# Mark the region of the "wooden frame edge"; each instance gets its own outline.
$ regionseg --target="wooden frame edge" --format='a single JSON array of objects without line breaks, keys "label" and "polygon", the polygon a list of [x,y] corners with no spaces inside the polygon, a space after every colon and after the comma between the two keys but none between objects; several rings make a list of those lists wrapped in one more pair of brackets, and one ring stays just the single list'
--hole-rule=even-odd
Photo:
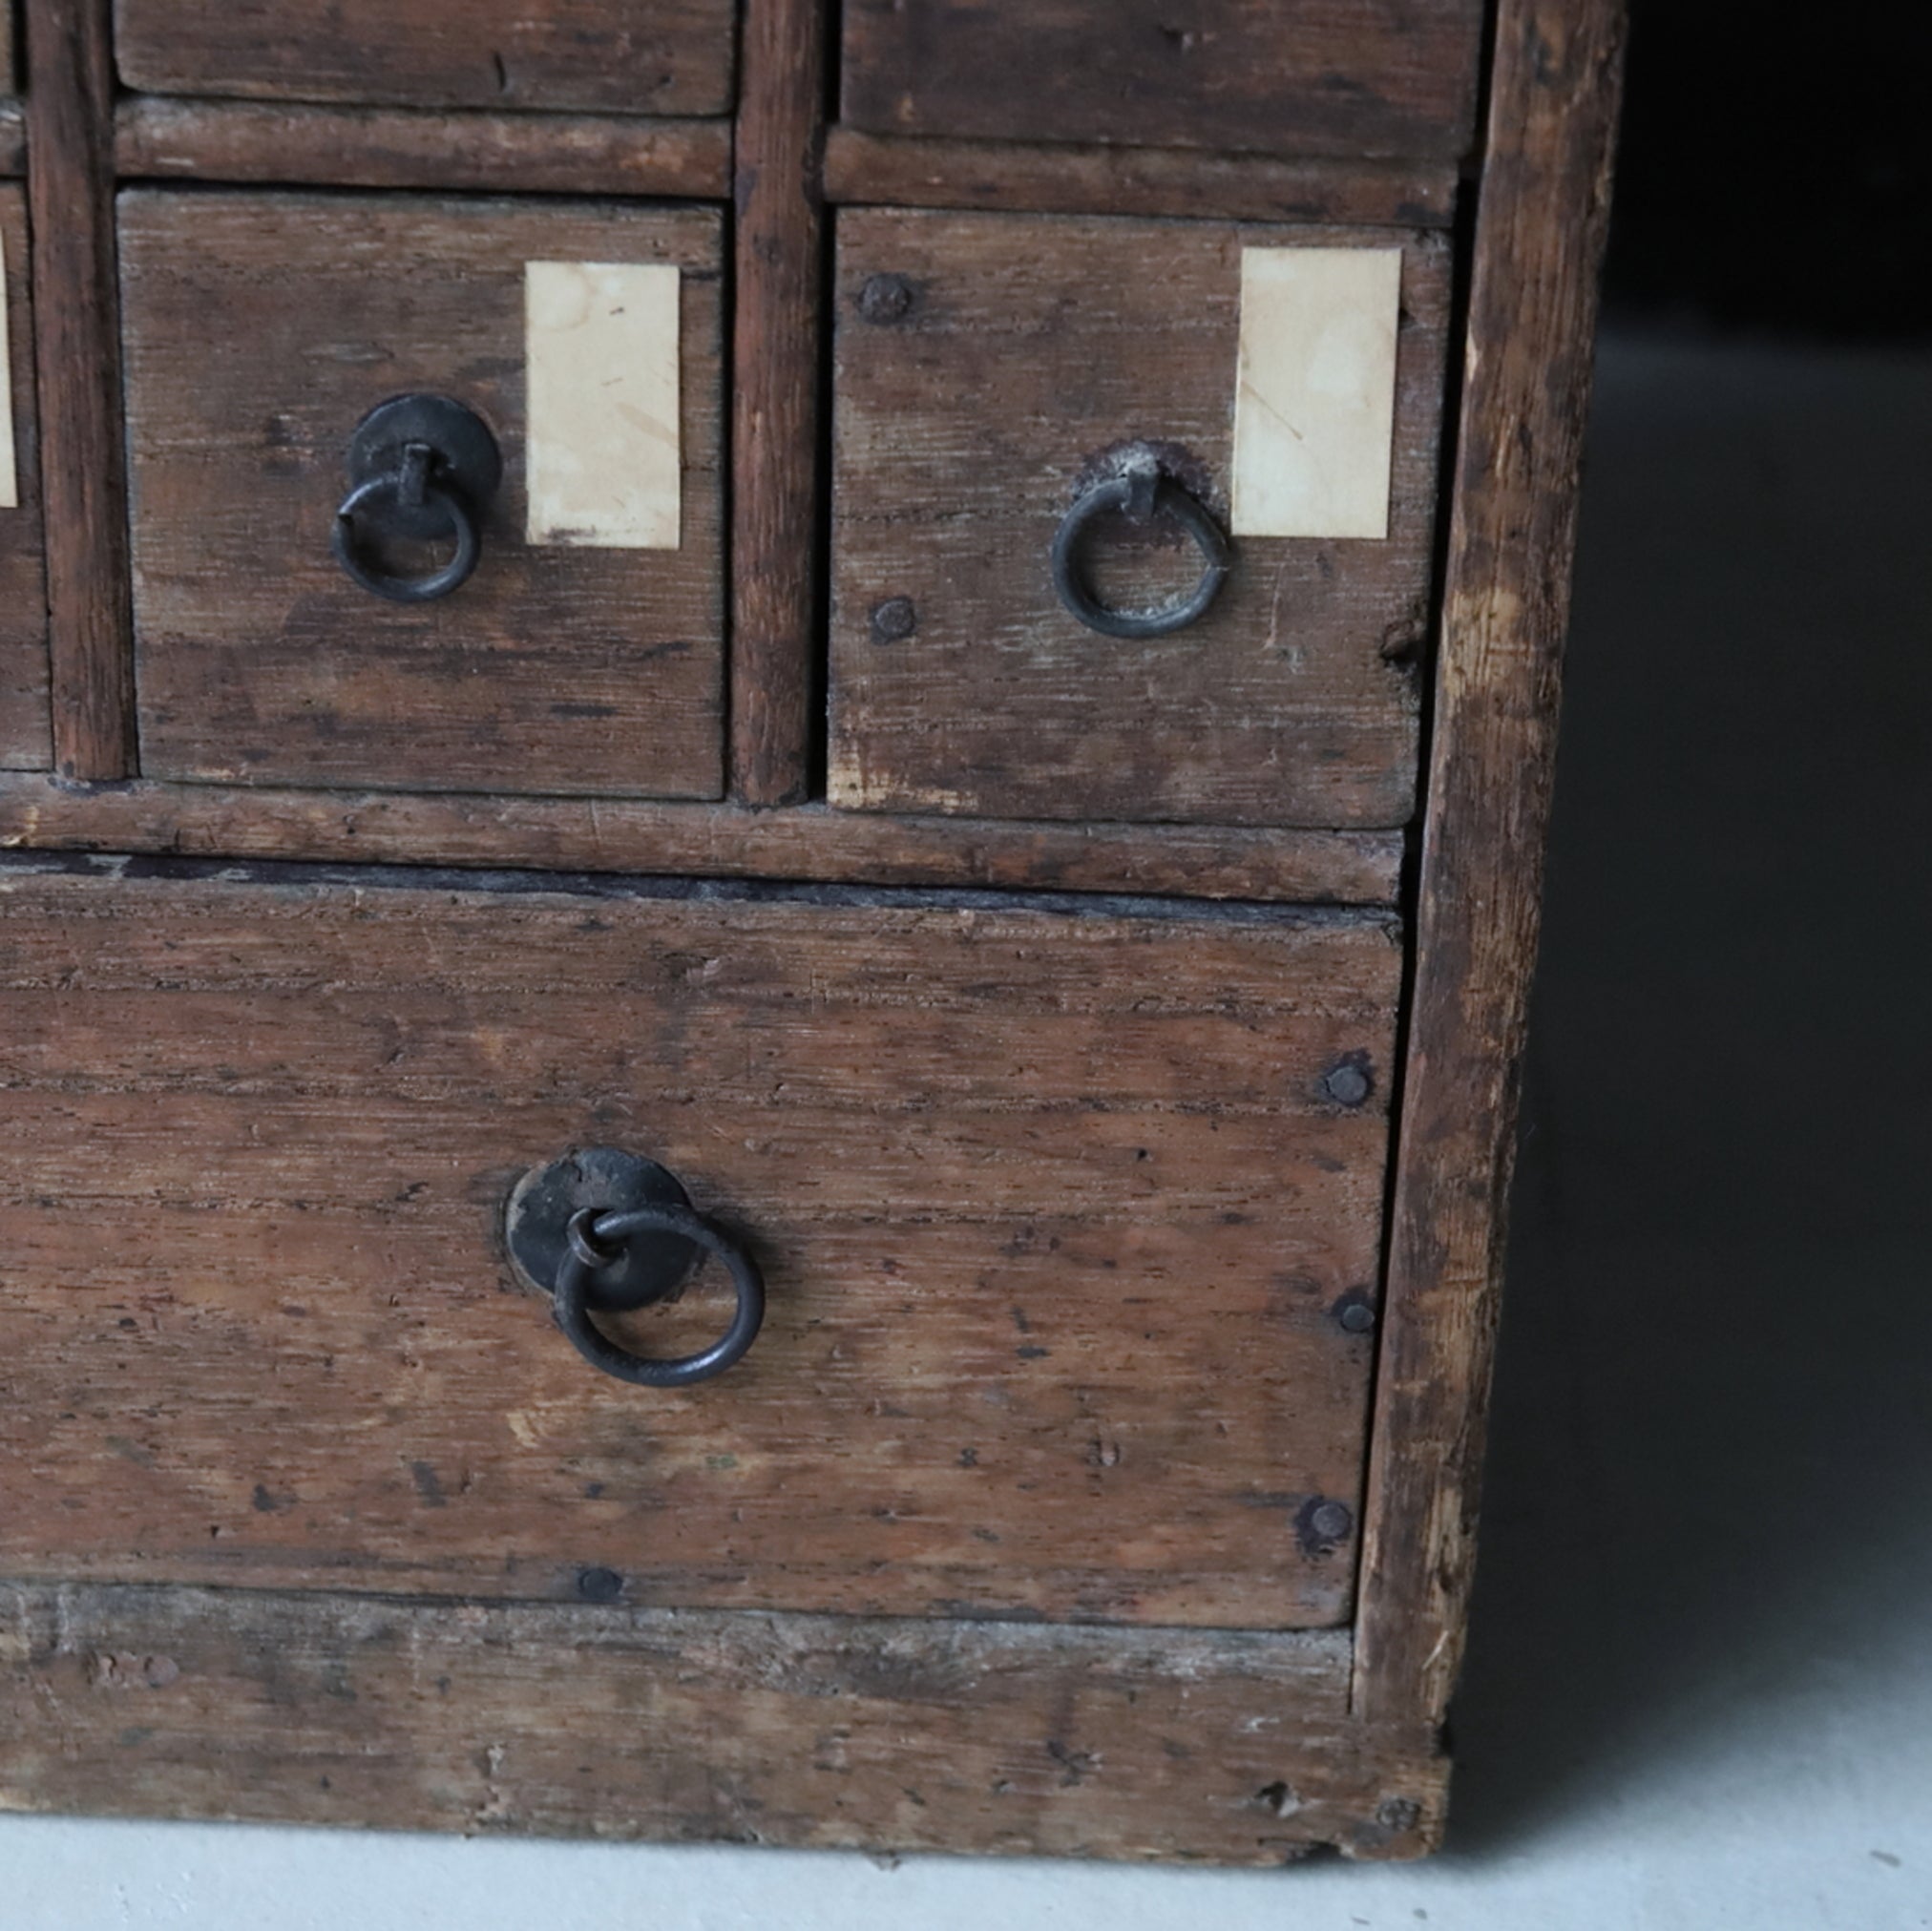
[{"label": "wooden frame edge", "polygon": [[310,791],[144,782],[92,786],[67,784],[41,773],[0,772],[0,848],[486,868],[794,878],[802,881],[1041,890],[1388,908],[1396,904],[1405,840],[1401,831],[1291,830],[893,817],[814,806],[762,811],[725,805],[453,794]]},{"label": "wooden frame edge", "polygon": [[122,178],[243,183],[724,199],[730,189],[732,128],[729,118],[652,119],[598,115],[272,103],[137,95],[122,97],[115,112],[115,165]]},{"label": "wooden frame edge", "polygon": [[728,790],[741,804],[763,808],[797,805],[809,794],[814,743],[813,702],[817,680],[820,359],[826,276],[820,177],[826,50],[819,0],[746,0],[741,26],[740,101],[734,171],[736,219],[731,423],[730,599]]},{"label": "wooden frame edge", "polygon": [[109,0],[29,0],[24,11],[29,89],[25,107],[31,159],[29,186],[46,556],[54,765],[66,776],[93,780],[125,778],[136,768],[133,659],[111,119],[114,87]]},{"label": "wooden frame edge", "polygon": [[835,203],[1068,214],[1101,214],[1416,227],[1445,227],[1453,222],[1460,175],[1451,163],[1313,160],[1094,144],[1013,143],[879,135],[836,125],[828,130],[825,161],[826,199]]},{"label": "wooden frame edge", "polygon": [[1502,1259],[1523,1032],[1535,952],[1599,272],[1606,234],[1625,27],[1623,0],[1500,0],[1487,156],[1476,222],[1462,403],[1414,934],[1417,962],[1394,1171],[1383,1327],[1372,1433],[1354,1707],[1364,1721],[1439,1725],[1460,1667],[1473,1563],[1479,1478]]}]

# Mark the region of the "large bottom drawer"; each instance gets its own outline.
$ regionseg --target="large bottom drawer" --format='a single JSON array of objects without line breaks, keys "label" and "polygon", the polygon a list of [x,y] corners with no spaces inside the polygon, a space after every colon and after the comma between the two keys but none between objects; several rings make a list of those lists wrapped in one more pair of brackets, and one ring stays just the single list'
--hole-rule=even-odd
[{"label": "large bottom drawer", "polygon": [[[1322,911],[294,870],[268,872],[16,857],[0,870],[0,1572],[31,1576],[933,1616],[994,1616],[1290,1628],[1346,1622],[1355,1564],[1400,943],[1387,916]],[[662,1162],[757,1256],[769,1289],[765,1331],[730,1373],[684,1390],[637,1389],[594,1372],[502,1253],[504,1203],[527,1170],[588,1144],[622,1145]],[[721,1322],[708,1270],[680,1300],[612,1324],[640,1353],[676,1352]]]}]

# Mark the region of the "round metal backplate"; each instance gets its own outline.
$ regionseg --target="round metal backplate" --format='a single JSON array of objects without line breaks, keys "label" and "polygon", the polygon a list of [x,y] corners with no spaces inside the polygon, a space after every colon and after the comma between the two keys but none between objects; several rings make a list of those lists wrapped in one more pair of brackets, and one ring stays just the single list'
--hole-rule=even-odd
[{"label": "round metal backplate", "polygon": [[[407,445],[423,443],[435,451],[434,476],[444,487],[457,491],[479,516],[501,482],[501,454],[491,430],[473,410],[450,397],[417,391],[388,399],[368,411],[352,432],[345,458],[351,487],[401,471]],[[396,504],[386,513],[386,521],[395,535],[428,541],[448,535],[448,517],[430,505],[416,514],[414,528],[409,514]]]},{"label": "round metal backplate", "polygon": [[[595,1147],[574,1151],[523,1176],[512,1192],[505,1210],[504,1242],[514,1271],[526,1286],[550,1293],[567,1248],[567,1228],[574,1214],[586,1207],[614,1212],[647,1206],[690,1206],[687,1194],[674,1176],[655,1162],[616,1148]],[[619,1312],[647,1305],[678,1292],[704,1259],[702,1248],[672,1233],[627,1241],[620,1256],[592,1275],[586,1303],[598,1311]]]}]

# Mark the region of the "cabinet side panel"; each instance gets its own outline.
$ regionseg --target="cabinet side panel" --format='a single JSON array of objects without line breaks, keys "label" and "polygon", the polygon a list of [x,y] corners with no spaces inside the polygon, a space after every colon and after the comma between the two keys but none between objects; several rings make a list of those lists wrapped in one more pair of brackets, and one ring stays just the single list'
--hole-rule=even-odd
[{"label": "cabinet side panel", "polygon": [[1378,1375],[1356,1683],[1356,1711],[1371,1720],[1440,1720],[1459,1668],[1474,1550],[1477,1488],[1492,1355],[1526,1004],[1536,946],[1592,338],[1620,83],[1624,15],[1615,0],[1504,0],[1499,26],[1488,159],[1478,218],[1462,415],[1416,926],[1418,954],[1390,1240],[1386,1318]]}]

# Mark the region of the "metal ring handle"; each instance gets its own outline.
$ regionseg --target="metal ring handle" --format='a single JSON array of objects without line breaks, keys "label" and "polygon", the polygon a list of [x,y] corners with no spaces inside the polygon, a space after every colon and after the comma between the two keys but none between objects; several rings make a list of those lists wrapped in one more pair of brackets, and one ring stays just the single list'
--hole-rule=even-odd
[{"label": "metal ring handle", "polygon": [[[609,1213],[584,1207],[571,1218],[567,1250],[558,1268],[553,1291],[553,1313],[560,1329],[584,1358],[602,1371],[632,1385],[659,1388],[681,1387],[710,1378],[733,1366],[748,1350],[761,1329],[765,1311],[765,1289],[761,1273],[748,1252],[721,1228],[688,1207],[665,1203]],[[585,1291],[598,1260],[638,1235],[655,1232],[675,1235],[701,1247],[723,1262],[732,1276],[737,1298],[733,1319],[722,1339],[695,1354],[664,1360],[639,1356],[614,1343],[591,1323]]]},{"label": "metal ring handle", "polygon": [[[460,587],[472,576],[480,556],[480,534],[475,516],[462,493],[438,482],[432,472],[412,480],[408,472],[400,470],[373,476],[353,489],[337,510],[332,536],[332,551],[341,567],[360,587],[388,600],[403,603],[424,602],[446,597]],[[421,505],[438,513],[448,524],[456,548],[450,561],[425,576],[407,576],[379,570],[366,561],[358,547],[356,518],[381,505],[395,511],[417,508],[409,499],[419,489]]]},{"label": "metal ring handle", "polygon": [[[1231,555],[1228,535],[1199,498],[1170,475],[1139,470],[1100,482],[1082,494],[1060,522],[1050,551],[1054,585],[1063,606],[1083,625],[1102,635],[1124,639],[1143,639],[1171,634],[1197,620],[1213,602],[1230,568]],[[1123,513],[1142,523],[1162,513],[1170,516],[1190,535],[1205,560],[1202,575],[1190,594],[1151,608],[1126,611],[1102,603],[1094,595],[1080,562],[1081,542],[1092,522],[1107,513]]]}]

